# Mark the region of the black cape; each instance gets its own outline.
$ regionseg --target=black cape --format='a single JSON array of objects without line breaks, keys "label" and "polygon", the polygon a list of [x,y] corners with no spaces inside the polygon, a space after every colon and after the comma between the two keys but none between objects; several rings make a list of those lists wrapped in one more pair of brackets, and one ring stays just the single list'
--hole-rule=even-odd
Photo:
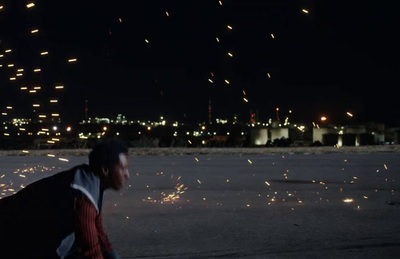
[{"label": "black cape", "polygon": [[87,165],[81,165],[40,180],[29,185],[15,194],[7,197],[0,200],[0,258],[30,258],[34,259],[59,258],[56,252],[61,240],[69,233],[73,232],[74,208],[74,204],[77,197],[81,197],[83,194],[76,190],[72,189],[70,185],[73,179],[75,171],[80,167],[85,170],[89,170]]}]

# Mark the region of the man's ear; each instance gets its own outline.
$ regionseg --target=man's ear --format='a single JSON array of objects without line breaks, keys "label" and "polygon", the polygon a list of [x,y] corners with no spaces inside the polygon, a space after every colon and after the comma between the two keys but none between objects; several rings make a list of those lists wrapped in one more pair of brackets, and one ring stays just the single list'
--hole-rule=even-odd
[{"label": "man's ear", "polygon": [[108,177],[109,173],[109,168],[104,166],[102,168],[102,175],[106,177]]}]

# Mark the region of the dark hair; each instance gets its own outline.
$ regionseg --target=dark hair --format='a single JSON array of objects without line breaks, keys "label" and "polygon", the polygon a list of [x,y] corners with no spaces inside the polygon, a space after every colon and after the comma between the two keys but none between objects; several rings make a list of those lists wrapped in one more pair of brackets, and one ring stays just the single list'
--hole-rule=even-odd
[{"label": "dark hair", "polygon": [[99,142],[94,146],[89,155],[89,165],[96,174],[100,172],[102,167],[111,167],[119,163],[119,155],[122,153],[128,153],[128,149],[126,145],[123,141],[116,139],[110,139]]}]

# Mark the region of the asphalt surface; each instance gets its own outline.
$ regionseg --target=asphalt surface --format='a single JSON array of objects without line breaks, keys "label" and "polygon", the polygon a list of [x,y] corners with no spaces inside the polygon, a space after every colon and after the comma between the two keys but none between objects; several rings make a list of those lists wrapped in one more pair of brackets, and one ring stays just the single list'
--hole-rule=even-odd
[{"label": "asphalt surface", "polygon": [[[377,258],[400,258],[400,154],[392,153],[348,154],[334,154],[246,155],[184,155],[162,156],[130,156],[131,178],[119,192],[108,191],[103,212],[104,225],[115,248],[122,258]],[[0,157],[0,197],[7,196],[34,181],[88,161],[84,156],[53,157],[37,156]]]}]

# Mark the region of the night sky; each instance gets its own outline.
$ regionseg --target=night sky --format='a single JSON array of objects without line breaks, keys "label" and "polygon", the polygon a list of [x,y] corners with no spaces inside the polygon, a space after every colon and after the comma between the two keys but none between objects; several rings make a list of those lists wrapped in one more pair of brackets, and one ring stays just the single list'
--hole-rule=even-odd
[{"label": "night sky", "polygon": [[[156,119],[161,115],[171,120],[198,122],[208,120],[208,106],[211,99],[213,116],[231,119],[238,113],[243,121],[248,121],[251,112],[257,112],[260,120],[275,119],[278,106],[283,117],[291,109],[293,121],[310,123],[325,114],[332,123],[344,122],[348,111],[354,114],[353,120],[360,123],[369,121],[382,122],[392,126],[400,125],[400,29],[400,18],[394,1],[375,1],[259,0],[222,0],[220,5],[219,0],[189,1],[92,1],[36,0],[34,8],[27,8],[25,1],[1,1],[4,7],[0,12],[0,54],[10,47],[12,51],[0,59],[1,109],[8,105],[13,105],[13,114],[20,116],[31,114],[33,98],[47,99],[59,94],[59,108],[43,105],[40,109],[58,109],[63,119],[69,121],[84,119],[85,99],[89,105],[89,116],[116,116],[119,112],[131,119]],[[40,95],[33,97],[19,90],[21,85],[41,84],[43,89]],[[11,69],[6,67],[10,62],[25,68],[24,76],[15,81],[10,81]],[[51,89],[55,84],[63,84],[65,88],[62,93],[53,93]],[[37,53],[47,49],[49,55],[42,57]],[[75,63],[66,62],[71,56],[79,60]],[[43,70],[39,73],[28,72],[37,67]],[[40,29],[36,35],[29,32],[34,28]]]}]

